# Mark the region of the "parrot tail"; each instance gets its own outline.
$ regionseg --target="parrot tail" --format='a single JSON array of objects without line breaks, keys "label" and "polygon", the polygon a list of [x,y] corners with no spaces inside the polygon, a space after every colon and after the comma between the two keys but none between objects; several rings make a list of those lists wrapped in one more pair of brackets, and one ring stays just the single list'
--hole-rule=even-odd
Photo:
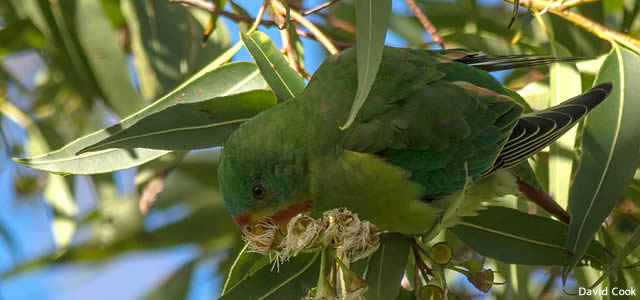
[{"label": "parrot tail", "polygon": [[494,56],[486,55],[477,53],[473,53],[454,60],[486,71],[497,71],[513,69],[523,67],[527,67],[548,64],[552,62],[562,62],[575,61],[585,59],[582,57],[551,57],[547,55],[516,55]]},{"label": "parrot tail", "polygon": [[609,81],[593,87],[584,93],[568,100],[558,105],[536,112],[525,114],[520,117],[505,145],[499,154],[492,168],[486,171],[481,175],[486,176],[499,169],[509,168],[518,164],[540,151],[547,146],[552,143],[570,129],[595,107],[603,101],[610,93],[612,89],[612,85]]}]

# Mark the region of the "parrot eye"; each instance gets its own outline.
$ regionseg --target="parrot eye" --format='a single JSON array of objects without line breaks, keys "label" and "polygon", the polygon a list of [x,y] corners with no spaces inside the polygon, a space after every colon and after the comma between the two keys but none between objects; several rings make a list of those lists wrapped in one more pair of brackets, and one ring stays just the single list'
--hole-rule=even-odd
[{"label": "parrot eye", "polygon": [[253,196],[255,199],[260,200],[264,199],[265,195],[264,187],[263,186],[259,184],[259,185],[254,186],[252,190]]}]

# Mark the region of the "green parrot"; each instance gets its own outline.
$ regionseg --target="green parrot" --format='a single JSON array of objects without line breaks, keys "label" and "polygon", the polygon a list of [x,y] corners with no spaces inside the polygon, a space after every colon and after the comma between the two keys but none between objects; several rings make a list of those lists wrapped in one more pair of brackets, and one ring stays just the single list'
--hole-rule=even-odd
[{"label": "green parrot", "polygon": [[226,206],[236,222],[246,234],[255,232],[255,225],[267,219],[275,225],[284,226],[296,215],[307,212],[316,217],[329,210],[344,207],[383,230],[411,235],[427,233],[438,223],[446,208],[461,191],[465,189],[465,201],[478,201],[516,192],[518,188],[514,176],[506,170],[519,164],[557,139],[608,96],[613,86],[609,83],[603,83],[557,106],[537,112],[524,113],[523,100],[518,94],[504,87],[487,72],[548,63],[557,59],[537,55],[489,56],[463,50],[432,51],[385,47],[377,76],[366,101],[351,126],[345,130],[340,129],[349,115],[357,89],[356,50],[350,49],[326,59],[300,95],[245,122],[229,137],[224,146],[218,171],[220,188]]}]

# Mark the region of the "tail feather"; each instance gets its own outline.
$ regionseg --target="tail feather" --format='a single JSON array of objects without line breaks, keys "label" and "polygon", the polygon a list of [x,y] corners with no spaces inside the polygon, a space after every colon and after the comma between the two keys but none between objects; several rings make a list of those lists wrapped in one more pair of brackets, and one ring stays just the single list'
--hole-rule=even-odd
[{"label": "tail feather", "polygon": [[541,150],[548,145],[552,143],[574,126],[578,122],[588,113],[605,99],[610,93],[612,89],[612,84],[608,82],[597,85],[584,93],[566,101],[556,106],[537,112],[526,114],[521,116],[518,121],[505,145],[499,154],[492,168],[491,168],[482,175],[488,175],[499,169],[513,167]]},{"label": "tail feather", "polygon": [[547,55],[515,55],[495,56],[473,53],[454,60],[487,71],[498,71],[526,67],[548,64],[552,62],[567,62],[585,59],[580,57],[551,57]]}]

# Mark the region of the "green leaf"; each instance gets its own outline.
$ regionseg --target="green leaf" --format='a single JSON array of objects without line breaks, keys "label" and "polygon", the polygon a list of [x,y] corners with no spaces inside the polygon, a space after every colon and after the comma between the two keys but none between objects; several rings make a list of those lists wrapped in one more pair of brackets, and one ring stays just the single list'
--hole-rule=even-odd
[{"label": "green leaf", "polygon": [[394,299],[397,297],[401,287],[400,282],[403,276],[409,255],[409,248],[411,244],[410,238],[400,235],[389,235],[383,236],[380,247],[370,258],[365,280],[367,281],[368,288],[364,298],[375,300]]},{"label": "green leaf", "polygon": [[357,0],[356,3],[356,44],[358,76],[358,87],[351,111],[346,122],[341,128],[343,130],[348,128],[354,121],[358,112],[366,100],[375,80],[376,76],[383,54],[385,38],[390,16],[392,11],[391,0]]},{"label": "green leaf", "polygon": [[610,276],[614,273],[621,271],[622,265],[624,263],[624,259],[636,249],[640,244],[640,226],[637,226],[632,235],[624,247],[616,256],[611,263],[605,268],[604,272],[598,281],[596,281],[592,286],[597,286],[600,282]]},{"label": "green leaf", "polygon": [[76,1],[75,6],[64,5],[65,10],[71,10],[75,13],[74,19],[68,26],[74,25],[79,43],[87,58],[90,68],[102,95],[106,101],[120,117],[126,117],[145,107],[145,103],[138,95],[133,88],[124,55],[117,41],[115,31],[110,21],[106,16],[99,1]]},{"label": "green leaf", "polygon": [[[395,34],[399,36],[408,42],[413,45],[418,45],[424,43],[424,36],[425,30],[424,28],[415,17],[401,16],[402,15],[392,14],[390,18],[389,29]],[[452,2],[451,5],[455,5]]]},{"label": "green leaf", "polygon": [[547,108],[549,105],[549,100],[551,96],[550,86],[540,81],[535,81],[528,84],[524,87],[522,89],[518,90],[518,94],[525,99],[525,100],[533,109],[540,110]]},{"label": "green leaf", "polygon": [[[48,174],[46,184],[43,193],[44,198],[54,211],[65,218],[56,218],[52,220],[52,231],[54,240],[57,246],[61,248],[68,246],[75,230],[75,224],[69,220],[77,213],[78,209],[76,204],[73,200],[72,192],[69,184],[63,177],[53,174]],[[28,116],[10,102],[0,99],[0,111],[8,118],[25,129],[28,137],[27,142],[27,153],[46,152],[50,150],[48,140],[49,136],[44,135],[37,124],[32,121]],[[66,222],[59,222],[64,219]],[[63,226],[59,225],[66,224]]]},{"label": "green leaf", "polygon": [[[230,1],[231,9],[232,7],[232,12],[245,17],[247,18],[251,18],[251,16],[244,8],[233,1]],[[239,28],[241,32],[246,33],[250,29],[252,24],[249,22],[243,21],[241,21],[237,23]]]},{"label": "green leaf", "polygon": [[200,44],[200,36],[210,14],[202,11],[193,12],[184,6],[167,1],[135,0],[126,0],[121,3],[123,13],[126,19],[131,37],[131,43],[135,65],[139,78],[141,94],[145,99],[154,99],[174,88],[188,76],[208,63],[229,46],[229,38],[224,25],[219,21],[203,48]]},{"label": "green leaf", "polygon": [[243,280],[247,280],[252,273],[268,265],[269,263],[269,257],[249,251],[247,244],[244,247],[236,258],[231,268],[223,287],[222,294],[225,294]]},{"label": "green leaf", "polygon": [[100,3],[96,1],[63,1],[56,5],[52,5],[47,1],[40,0],[24,2],[24,8],[32,21],[45,36],[48,44],[45,50],[55,71],[62,71],[67,83],[73,87],[83,98],[85,102],[90,103],[97,98],[102,98],[121,118],[129,115],[144,106],[144,101],[135,93],[130,80],[124,54],[119,46],[114,29],[109,19],[105,15]]},{"label": "green leaf", "polygon": [[640,113],[640,69],[640,57],[636,54],[613,43],[613,49],[606,59],[596,79],[596,83],[613,82],[613,90],[609,97],[586,117],[582,138],[580,163],[571,187],[569,202],[569,213],[572,215],[567,242],[567,247],[572,254],[571,263],[565,274],[577,263],[603,222],[612,210],[615,204],[622,196],[632,179],[640,158],[640,121],[638,117]]},{"label": "green leaf", "polygon": [[148,293],[141,299],[146,300],[162,300],[183,299],[187,299],[191,285],[192,276],[195,269],[202,260],[202,257],[196,257],[179,268],[168,278],[158,286]]},{"label": "green leaf", "polygon": [[179,104],[149,115],[143,118],[128,128],[115,132],[109,137],[79,151],[77,154],[111,148],[146,148],[166,150],[187,150],[222,146],[227,137],[243,122],[263,111],[277,105],[277,100],[272,92],[267,90],[255,90],[195,103]]},{"label": "green leaf", "polygon": [[304,48],[299,36],[298,35],[296,31],[296,27],[294,26],[288,26],[287,28],[295,57],[298,66],[299,66],[303,69],[305,65],[304,58]]},{"label": "green leaf", "polygon": [[[550,146],[549,161],[549,194],[561,207],[567,209],[573,161],[573,150],[576,138],[577,125],[564,134],[555,142]],[[574,64],[570,63],[551,63],[549,74],[550,86],[550,106],[555,106],[577,95],[581,94],[582,90],[581,81],[581,77]],[[553,57],[568,57],[572,55],[562,46],[551,40],[551,48]]]},{"label": "green leaf", "polygon": [[517,16],[518,12],[519,4],[519,0],[514,0],[513,5],[512,15],[509,23],[507,27],[509,29],[515,20]]},{"label": "green leaf", "polygon": [[317,281],[320,264],[320,250],[312,253],[301,254],[284,263],[279,266],[279,270],[272,270],[271,264],[266,265],[256,270],[249,272],[249,275],[240,280],[233,288],[229,288],[218,300],[253,299],[259,300],[266,299],[299,299],[306,295],[308,290],[315,286]]},{"label": "green leaf", "polygon": [[258,66],[263,76],[271,88],[281,101],[285,101],[301,94],[305,87],[304,81],[300,75],[291,69],[286,59],[267,35],[261,32],[256,32],[250,35],[240,33],[241,39]]},{"label": "green leaf", "polygon": [[[569,254],[565,246],[567,225],[549,218],[524,213],[515,209],[496,206],[491,206],[481,212],[476,216],[463,218],[459,224],[449,229],[468,246],[482,255],[496,259],[507,263],[529,265],[566,265],[569,261]],[[585,259],[589,260],[592,265],[601,267],[609,264],[610,258],[598,244],[594,242],[590,246]]]},{"label": "green leaf", "polygon": [[200,72],[164,97],[135,114],[121,121],[120,123],[106,129],[100,130],[80,138],[55,151],[30,158],[14,159],[16,161],[32,168],[56,173],[71,174],[90,174],[110,172],[137,166],[168,153],[170,151],[137,148],[133,149],[112,149],[74,155],[75,153],[108,137],[113,133],[131,126],[145,117],[180,103],[193,103],[224,96],[228,96],[247,91],[265,88],[265,83],[255,65],[247,62],[236,62],[209,71],[210,67],[205,67],[206,73]]}]

